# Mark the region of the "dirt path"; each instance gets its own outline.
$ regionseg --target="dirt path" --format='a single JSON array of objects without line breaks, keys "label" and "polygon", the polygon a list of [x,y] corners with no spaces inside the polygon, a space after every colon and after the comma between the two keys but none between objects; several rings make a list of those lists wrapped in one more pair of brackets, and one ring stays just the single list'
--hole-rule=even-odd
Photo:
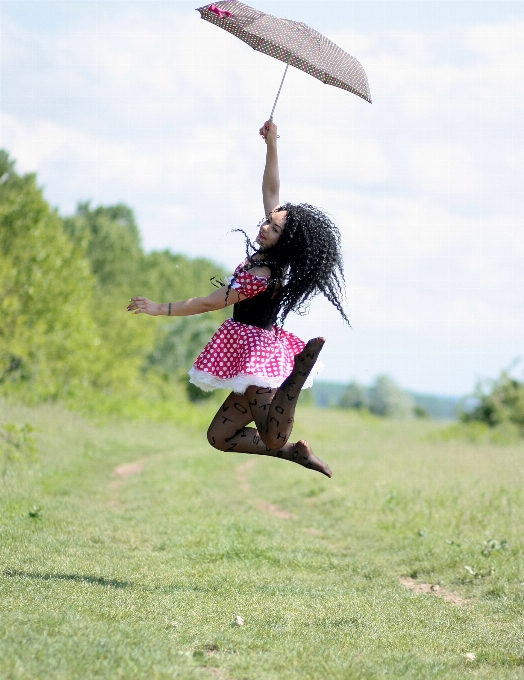
[{"label": "dirt path", "polygon": [[412,577],[400,577],[400,583],[407,588],[417,593],[435,595],[442,598],[451,603],[457,606],[464,606],[468,601],[453,592],[443,588],[439,584],[420,583],[416,582]]},{"label": "dirt path", "polygon": [[249,478],[249,474],[253,468],[256,464],[256,459],[251,459],[237,467],[236,478],[239,484],[241,489],[244,493],[248,493],[250,490]]},{"label": "dirt path", "polygon": [[[142,459],[137,461],[120,465],[114,469],[113,474],[115,478],[107,485],[111,489],[117,489],[121,487],[124,480],[133,475],[139,474],[143,471],[144,465],[144,460]],[[236,478],[243,493],[250,493],[249,475],[257,463],[256,458],[245,462],[238,466],[236,472]],[[297,515],[291,512],[285,510],[276,505],[260,499],[255,499],[253,504],[261,510],[281,519],[297,519]],[[110,500],[109,505],[116,509],[123,509],[124,505],[116,501]]]},{"label": "dirt path", "polygon": [[133,475],[140,474],[143,470],[144,464],[144,460],[142,459],[134,462],[120,465],[113,470],[113,476],[116,478],[109,482],[108,487],[110,489],[117,489],[121,487],[125,479]]},{"label": "dirt path", "polygon": [[[281,519],[296,519],[297,515],[287,511],[274,504],[268,502],[261,499],[254,499],[255,506],[261,510]],[[250,490],[249,475],[256,464],[258,460],[254,459],[246,462],[237,467],[236,478],[242,491],[248,494]]]},{"label": "dirt path", "polygon": [[261,510],[281,519],[297,519],[297,515],[293,513],[287,511],[274,504],[272,504],[260,499],[255,499],[255,505]]}]

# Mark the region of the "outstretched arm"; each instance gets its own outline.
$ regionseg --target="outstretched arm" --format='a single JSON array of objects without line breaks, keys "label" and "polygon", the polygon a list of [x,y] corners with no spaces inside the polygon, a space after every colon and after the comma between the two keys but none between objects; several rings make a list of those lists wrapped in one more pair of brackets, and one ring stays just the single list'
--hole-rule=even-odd
[{"label": "outstretched arm", "polygon": [[[215,291],[207,297],[198,297],[171,303],[171,316],[188,316],[195,315],[224,308],[228,306],[244,300],[245,296],[234,289],[229,289],[229,295],[227,286],[223,286]],[[142,313],[154,316],[169,314],[169,303],[156,303],[144,297],[135,297],[130,300],[127,310],[136,314]]]},{"label": "outstretched arm", "polygon": [[271,121],[267,121],[261,129],[260,133],[267,145],[266,156],[266,161],[263,179],[262,188],[264,209],[266,217],[269,217],[270,212],[280,204],[279,197],[280,184],[279,175],[277,144],[277,126]]},{"label": "outstretched arm", "polygon": [[[183,301],[168,303],[156,303],[144,297],[137,296],[131,299],[126,310],[136,314],[143,313],[154,316],[162,315],[183,316],[195,315],[224,308],[247,299],[247,296],[238,289],[227,286],[223,286],[208,296],[188,299]],[[271,269],[263,264],[248,269],[248,273],[256,277],[267,278],[271,276]]]}]

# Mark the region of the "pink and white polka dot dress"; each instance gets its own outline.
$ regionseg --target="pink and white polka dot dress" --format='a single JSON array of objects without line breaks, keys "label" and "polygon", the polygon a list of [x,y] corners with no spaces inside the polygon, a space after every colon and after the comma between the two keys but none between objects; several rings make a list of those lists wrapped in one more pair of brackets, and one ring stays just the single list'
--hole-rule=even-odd
[{"label": "pink and white polka dot dress", "polygon": [[[243,394],[249,385],[274,388],[280,386],[293,370],[294,358],[304,347],[305,343],[295,335],[275,326],[270,330],[238,322],[231,318],[225,321],[210,340],[189,371],[190,381],[204,391],[209,391],[220,388]],[[267,290],[270,277],[259,277],[242,270],[241,264],[232,278],[231,287],[241,292],[248,298],[252,298]],[[313,374],[317,374],[324,366],[318,361],[303,388],[311,387],[313,382]]]}]

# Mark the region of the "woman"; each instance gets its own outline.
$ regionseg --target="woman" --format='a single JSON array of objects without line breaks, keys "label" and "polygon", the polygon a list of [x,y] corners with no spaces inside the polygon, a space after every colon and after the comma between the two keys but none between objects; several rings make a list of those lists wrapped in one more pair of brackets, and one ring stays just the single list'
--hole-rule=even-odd
[{"label": "woman", "polygon": [[[213,420],[208,431],[208,442],[218,450],[270,456],[288,460],[331,477],[330,467],[313,454],[311,447],[305,440],[289,443],[298,398],[302,389],[310,386],[316,362],[325,340],[321,336],[306,343],[281,328],[290,311],[304,313],[310,300],[319,293],[324,294],[348,323],[342,307],[344,276],[338,229],[322,211],[307,204],[280,204],[280,188],[277,147],[277,126],[268,120],[260,130],[267,147],[262,189],[266,220],[260,225],[255,248],[248,243],[246,259],[237,268],[227,284],[205,298],[193,298],[179,302],[158,304],[142,297],[131,298],[128,311],[153,315],[183,316],[203,313],[234,305],[234,314],[220,328],[197,359],[190,373],[190,381],[204,390],[223,388],[232,390]],[[247,427],[253,420],[257,429]]]}]

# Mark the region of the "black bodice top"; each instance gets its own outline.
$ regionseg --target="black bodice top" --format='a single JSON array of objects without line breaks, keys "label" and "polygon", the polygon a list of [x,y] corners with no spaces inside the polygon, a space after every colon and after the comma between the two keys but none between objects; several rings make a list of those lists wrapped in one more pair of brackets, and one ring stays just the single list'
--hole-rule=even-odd
[{"label": "black bodice top", "polygon": [[274,297],[275,289],[275,285],[271,282],[267,289],[263,292],[253,297],[245,299],[241,302],[234,304],[233,320],[237,322],[254,326],[268,330],[272,329],[276,321],[278,313],[278,303]]}]

